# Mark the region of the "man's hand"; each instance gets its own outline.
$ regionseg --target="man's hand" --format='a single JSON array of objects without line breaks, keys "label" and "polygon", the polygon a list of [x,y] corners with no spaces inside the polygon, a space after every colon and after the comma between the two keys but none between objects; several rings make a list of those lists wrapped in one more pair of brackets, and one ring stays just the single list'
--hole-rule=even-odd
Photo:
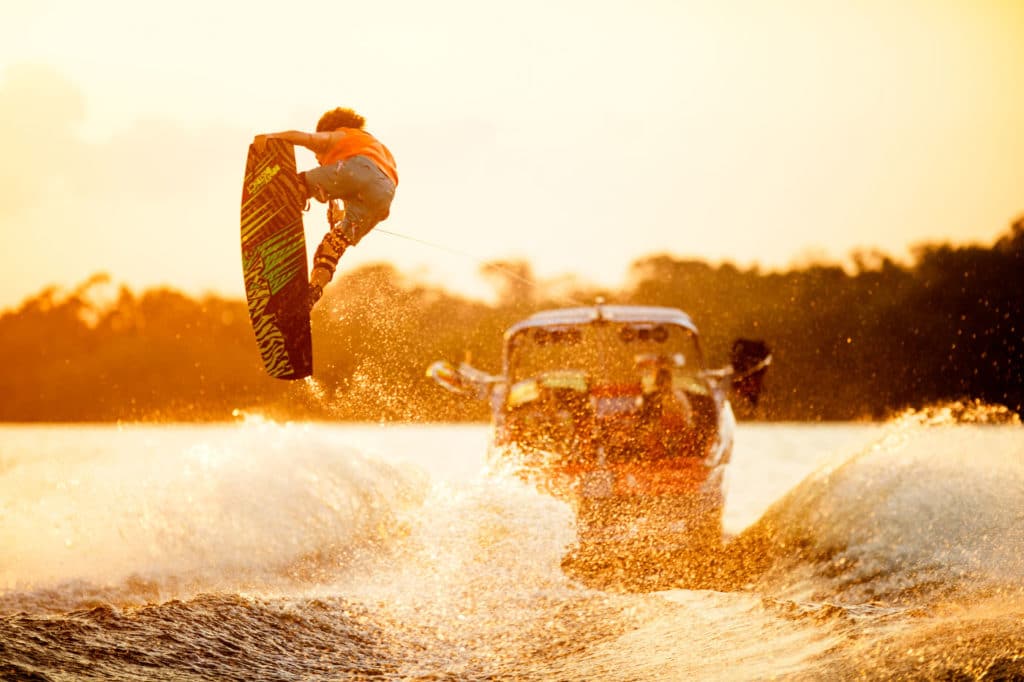
[{"label": "man's hand", "polygon": [[264,134],[260,134],[255,136],[253,140],[252,145],[255,151],[260,154],[264,153],[267,145],[268,135]]},{"label": "man's hand", "polygon": [[291,130],[272,133],[256,135],[252,143],[257,151],[262,152],[265,148],[267,139],[278,139],[293,145],[300,145],[309,149],[318,155],[330,148],[335,133],[310,133]]}]

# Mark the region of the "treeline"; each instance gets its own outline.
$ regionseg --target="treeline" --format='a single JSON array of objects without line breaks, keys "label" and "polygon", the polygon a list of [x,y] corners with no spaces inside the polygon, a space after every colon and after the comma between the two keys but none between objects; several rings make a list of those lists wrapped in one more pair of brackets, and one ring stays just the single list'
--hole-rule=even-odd
[{"label": "treeline", "polygon": [[851,267],[818,264],[773,273],[655,255],[632,264],[628,284],[620,292],[536,282],[526,262],[491,263],[484,268],[496,287],[497,304],[486,304],[411,280],[389,265],[369,266],[342,276],[313,313],[316,381],[282,382],[264,376],[244,302],[211,296],[196,299],[165,288],[136,293],[124,287],[102,305],[93,293],[110,279],[100,274],[69,293],[49,288],[0,316],[0,421],[206,420],[229,419],[241,412],[284,418],[439,421],[487,419],[486,405],[447,394],[423,376],[432,360],[471,357],[474,365],[491,372],[499,371],[502,333],[510,324],[539,309],[591,302],[600,295],[610,302],[676,306],[689,312],[701,329],[707,355],[713,365],[723,365],[734,337],[762,338],[775,350],[757,418],[781,420],[880,418],[905,408],[963,399],[1003,405],[1021,414],[1024,398],[1024,218],[990,246],[927,245],[917,249],[911,264],[900,264],[882,253],[857,254]]}]

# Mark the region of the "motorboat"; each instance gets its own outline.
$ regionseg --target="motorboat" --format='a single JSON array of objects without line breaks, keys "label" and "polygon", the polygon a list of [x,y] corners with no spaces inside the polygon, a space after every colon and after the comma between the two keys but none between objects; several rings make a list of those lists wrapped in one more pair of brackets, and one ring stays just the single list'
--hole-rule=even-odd
[{"label": "motorboat", "polygon": [[736,422],[730,398],[756,405],[771,356],[764,342],[742,339],[734,342],[729,366],[719,369],[706,368],[697,327],[685,311],[661,306],[598,304],[540,311],[510,326],[504,334],[501,373],[491,374],[464,363],[437,361],[428,370],[428,375],[449,391],[489,401],[492,419],[489,456],[493,464],[504,467],[572,506],[577,522],[577,543],[567,554],[562,566],[580,575],[642,579],[713,555],[722,544],[722,518],[726,489],[726,471],[732,455]]}]

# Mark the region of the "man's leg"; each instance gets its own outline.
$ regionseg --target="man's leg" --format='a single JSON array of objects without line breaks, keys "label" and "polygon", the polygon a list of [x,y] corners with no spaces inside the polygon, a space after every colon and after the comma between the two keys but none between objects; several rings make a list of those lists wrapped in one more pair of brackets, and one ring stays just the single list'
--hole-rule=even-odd
[{"label": "man's leg", "polygon": [[311,198],[323,203],[330,202],[328,216],[330,229],[321,242],[314,254],[309,286],[308,304],[311,309],[322,296],[324,287],[332,280],[339,259],[350,244],[344,237],[339,225],[334,223],[332,219],[335,201],[345,199],[342,195],[350,193],[342,173],[342,162],[321,166],[299,174],[306,188],[307,198]]},{"label": "man's leg", "polygon": [[344,237],[333,228],[325,236],[318,247],[313,258],[313,267],[311,272],[308,303],[311,309],[323,294],[323,289],[332,279],[339,260],[346,248],[350,245]]},{"label": "man's leg", "polygon": [[319,167],[305,174],[305,180],[311,192],[319,192],[328,199],[341,199],[346,205],[341,223],[333,223],[314,255],[314,265],[310,278],[310,307],[322,296],[323,289],[332,278],[339,259],[347,247],[356,245],[374,226],[388,215],[395,188],[393,183],[370,161],[362,157],[354,157],[346,162]]},{"label": "man's leg", "polygon": [[304,188],[306,200],[315,199],[322,204],[328,202],[328,195],[327,191],[323,185],[318,183],[315,178],[310,177],[309,172],[299,172],[298,176]]}]

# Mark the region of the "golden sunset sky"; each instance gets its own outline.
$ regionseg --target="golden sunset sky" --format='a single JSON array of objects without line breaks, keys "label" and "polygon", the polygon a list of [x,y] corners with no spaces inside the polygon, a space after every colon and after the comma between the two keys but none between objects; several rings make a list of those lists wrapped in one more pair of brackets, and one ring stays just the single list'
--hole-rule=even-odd
[{"label": "golden sunset sky", "polygon": [[[878,249],[903,258],[911,245],[927,241],[990,242],[1024,211],[1024,0],[653,0],[389,1],[273,3],[176,0],[172,2],[36,0],[4,3],[0,23],[0,309],[12,307],[50,283],[67,288],[102,270],[136,288],[158,285],[243,298],[238,237],[239,204],[247,144],[256,132],[312,128],[324,109],[351,105],[397,156],[401,183],[386,229],[436,246],[374,232],[342,260],[342,270],[382,260],[458,290],[472,290],[479,259],[526,258],[543,278],[569,272],[612,286],[622,283],[631,260],[655,253],[780,268],[815,255],[841,261],[855,249]],[[325,229],[321,206],[305,219],[311,250]],[[300,150],[299,166],[313,166],[313,155]]]}]

